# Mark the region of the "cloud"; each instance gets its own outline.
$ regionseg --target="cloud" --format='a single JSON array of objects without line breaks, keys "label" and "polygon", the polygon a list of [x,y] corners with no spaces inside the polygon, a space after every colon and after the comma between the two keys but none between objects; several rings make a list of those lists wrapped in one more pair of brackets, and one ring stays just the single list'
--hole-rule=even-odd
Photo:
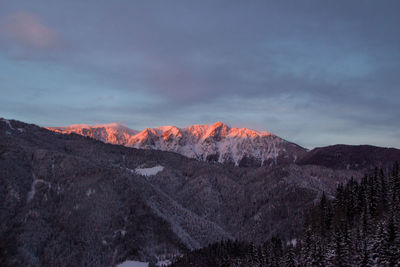
[{"label": "cloud", "polygon": [[20,58],[30,57],[36,55],[55,51],[62,47],[63,41],[59,34],[51,28],[43,24],[41,20],[37,15],[27,12],[21,11],[9,15],[0,20],[0,49],[8,55],[8,56]]},{"label": "cloud", "polygon": [[[309,147],[340,142],[346,143],[345,137],[355,143],[357,138],[368,137],[376,144],[398,144],[399,125],[395,123],[400,116],[400,91],[398,85],[400,81],[400,30],[399,1],[334,1],[330,2],[310,1],[305,3],[274,1],[257,1],[247,4],[237,1],[203,1],[199,2],[177,1],[173,4],[145,1],[133,4],[128,1],[95,1],[96,5],[87,0],[78,5],[66,1],[56,4],[50,0],[39,0],[29,4],[13,1],[0,10],[0,53],[8,56],[7,60],[0,61],[0,82],[7,97],[0,106],[3,112],[10,110],[25,120],[58,124],[79,123],[96,123],[98,118],[122,121],[135,128],[174,123],[184,125],[222,120],[234,126],[240,124],[268,130]],[[8,105],[14,99],[21,101],[23,95],[32,95],[30,91],[39,89],[45,92],[34,100],[28,98],[18,106]],[[52,59],[45,62],[30,62],[29,67],[13,59]],[[28,10],[33,13],[22,12],[12,13],[16,10]],[[21,114],[15,112],[15,107],[21,107]],[[57,113],[53,110],[64,105]]]}]

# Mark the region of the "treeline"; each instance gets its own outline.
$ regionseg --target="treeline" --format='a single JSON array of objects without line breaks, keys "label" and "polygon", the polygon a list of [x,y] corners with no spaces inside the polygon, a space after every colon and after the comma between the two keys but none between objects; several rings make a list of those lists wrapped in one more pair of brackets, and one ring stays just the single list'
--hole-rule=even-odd
[{"label": "treeline", "polygon": [[175,260],[172,266],[270,266],[275,267],[288,266],[292,267],[303,266],[400,266],[400,185],[399,164],[395,163],[391,171],[386,172],[376,169],[374,174],[366,176],[359,181],[352,179],[345,185],[340,184],[337,188],[335,195],[331,200],[323,193],[320,200],[305,217],[303,234],[294,242],[285,242],[278,237],[273,238],[264,244],[260,245],[238,241],[222,241],[198,250],[194,250]]}]

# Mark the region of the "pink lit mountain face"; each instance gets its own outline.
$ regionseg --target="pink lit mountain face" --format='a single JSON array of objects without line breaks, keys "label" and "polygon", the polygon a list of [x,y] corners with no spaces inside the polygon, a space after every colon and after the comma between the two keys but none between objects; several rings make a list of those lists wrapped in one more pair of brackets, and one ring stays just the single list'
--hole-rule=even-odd
[{"label": "pink lit mountain face", "polygon": [[306,149],[285,140],[268,132],[262,131],[262,132],[244,128],[232,128],[221,122],[218,122],[212,125],[194,125],[184,128],[178,128],[174,126],[165,126],[154,128],[148,128],[142,131],[133,130],[121,125],[117,124],[96,125],[92,126],[86,125],[72,125],[68,127],[50,127],[46,129],[67,134],[74,133],[90,137],[108,143],[143,149],[150,149],[174,152],[181,154],[190,158],[206,161],[214,161],[231,164],[238,166],[256,166],[269,165],[279,163],[290,163],[301,157],[306,153]]}]

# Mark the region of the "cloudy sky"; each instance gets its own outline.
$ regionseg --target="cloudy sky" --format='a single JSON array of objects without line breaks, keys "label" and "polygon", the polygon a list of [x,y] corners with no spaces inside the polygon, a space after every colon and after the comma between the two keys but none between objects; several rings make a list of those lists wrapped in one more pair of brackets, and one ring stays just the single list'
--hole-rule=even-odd
[{"label": "cloudy sky", "polygon": [[170,1],[103,1],[99,0],[73,1],[40,0],[34,1],[0,0],[0,117],[20,120],[45,126],[57,126],[81,123],[89,124],[119,122],[135,129],[165,125],[187,126],[193,124],[206,124],[223,121],[232,126],[267,130],[308,148],[339,143],[400,147],[400,1],[280,1]]}]

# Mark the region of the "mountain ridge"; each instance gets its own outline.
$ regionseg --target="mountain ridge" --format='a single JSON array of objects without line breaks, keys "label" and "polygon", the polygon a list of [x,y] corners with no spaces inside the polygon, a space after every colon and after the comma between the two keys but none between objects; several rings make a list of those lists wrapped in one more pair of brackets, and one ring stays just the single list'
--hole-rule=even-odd
[{"label": "mountain ridge", "polygon": [[392,147],[381,147],[370,145],[353,145],[338,144],[322,147],[318,147],[311,150],[302,157],[297,163],[300,165],[318,165],[338,169],[367,169],[372,166],[385,168],[391,166],[396,161],[400,161],[400,150]]},{"label": "mountain ridge", "polygon": [[246,128],[239,128],[231,127],[222,122],[217,122],[210,125],[198,124],[180,128],[173,126],[163,126],[152,128],[147,128],[141,131],[133,130],[120,124],[90,125],[82,124],[63,127],[45,127],[49,130],[65,134],[76,133],[81,135],[88,136],[107,143],[118,144],[130,147],[146,149],[152,149],[175,152],[191,158],[206,161],[216,161],[222,163],[232,164],[236,166],[260,166],[279,163],[289,163],[294,162],[306,152],[306,149],[293,143],[287,141],[267,131],[258,131]]}]

